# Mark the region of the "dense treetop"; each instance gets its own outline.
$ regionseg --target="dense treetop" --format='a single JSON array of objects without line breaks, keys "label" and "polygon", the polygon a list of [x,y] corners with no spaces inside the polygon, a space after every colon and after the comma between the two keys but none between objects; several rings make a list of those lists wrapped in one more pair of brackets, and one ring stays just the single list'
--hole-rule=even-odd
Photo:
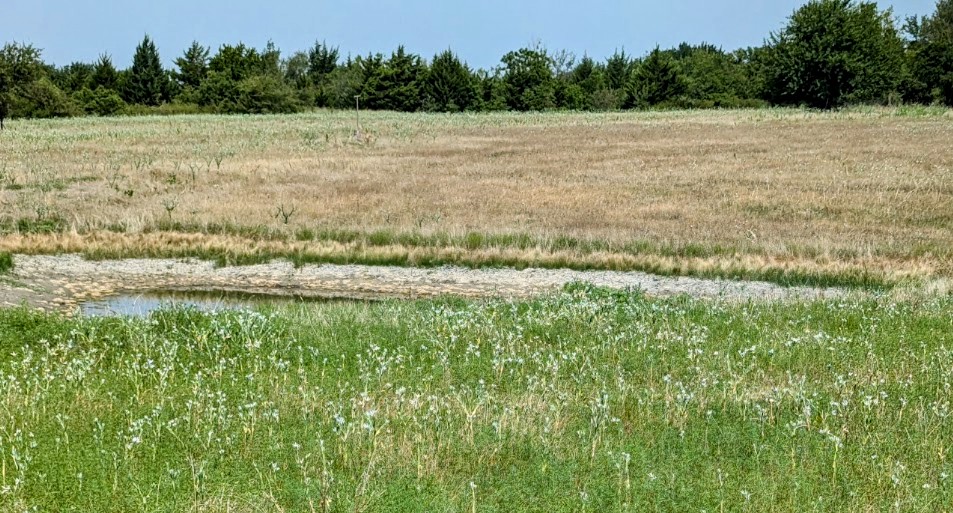
[{"label": "dense treetop", "polygon": [[402,111],[575,110],[613,110],[625,108],[698,108],[782,105],[835,108],[850,104],[935,103],[953,105],[953,0],[939,0],[933,14],[900,22],[890,10],[880,10],[874,2],[843,0],[811,0],[793,13],[784,29],[768,35],[764,46],[727,51],[711,44],[684,44],[668,49],[656,48],[638,58],[620,50],[604,61],[537,46],[508,51],[494,70],[473,70],[450,48],[428,60],[400,46],[391,53],[342,58],[340,50],[323,41],[286,57],[271,43],[261,50],[241,44],[225,44],[214,50],[195,42],[174,60],[174,69],[163,69],[157,45],[146,35],[137,47],[131,67],[118,70],[107,54],[94,62],[55,67],[42,63],[40,51],[29,44],[7,43],[0,51],[0,118],[155,112],[283,113],[316,108],[351,108],[357,96],[365,108]]}]

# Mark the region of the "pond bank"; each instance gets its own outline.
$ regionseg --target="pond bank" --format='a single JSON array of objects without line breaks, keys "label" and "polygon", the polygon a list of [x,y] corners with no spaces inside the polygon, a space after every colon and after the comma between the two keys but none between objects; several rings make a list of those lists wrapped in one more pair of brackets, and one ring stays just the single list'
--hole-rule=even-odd
[{"label": "pond bank", "polygon": [[43,309],[73,311],[82,303],[125,293],[152,291],[208,291],[318,298],[374,299],[391,298],[409,299],[448,296],[475,298],[486,297],[528,297],[552,291],[572,282],[584,282],[603,287],[621,289],[642,289],[648,296],[662,297],[686,294],[693,297],[742,301],[752,300],[819,299],[843,296],[849,292],[843,289],[800,287],[783,287],[772,283],[657,276],[639,272],[585,271],[539,269],[474,269],[454,267],[428,268],[346,265],[309,265],[298,268],[285,261],[238,267],[217,267],[211,262],[192,259],[135,259],[100,261],[88,261],[77,255],[41,256],[15,255],[15,269],[0,282],[0,305],[9,306],[25,304]]}]

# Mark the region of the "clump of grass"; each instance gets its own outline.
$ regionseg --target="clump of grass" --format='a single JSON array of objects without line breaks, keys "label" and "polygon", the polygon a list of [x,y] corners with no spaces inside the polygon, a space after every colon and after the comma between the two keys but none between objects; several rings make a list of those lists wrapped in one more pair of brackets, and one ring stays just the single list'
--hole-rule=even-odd
[{"label": "clump of grass", "polygon": [[14,268],[14,264],[13,255],[8,252],[0,252],[0,274],[10,273]]},{"label": "clump of grass", "polygon": [[47,215],[41,215],[34,217],[26,217],[13,220],[6,220],[0,221],[0,235],[13,233],[26,234],[53,234],[65,232],[69,227],[68,221],[63,217],[57,214],[51,214]]}]

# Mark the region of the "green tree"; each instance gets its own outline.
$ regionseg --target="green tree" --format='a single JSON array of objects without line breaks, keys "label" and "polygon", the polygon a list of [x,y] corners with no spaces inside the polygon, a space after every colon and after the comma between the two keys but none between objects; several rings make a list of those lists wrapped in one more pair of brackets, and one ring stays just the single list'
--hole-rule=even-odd
[{"label": "green tree", "polygon": [[237,90],[238,94],[233,112],[256,114],[289,113],[296,112],[299,107],[293,91],[281,78],[272,74],[259,74],[239,82]]},{"label": "green tree", "polygon": [[197,41],[193,41],[188,49],[184,51],[183,55],[175,59],[175,64],[178,70],[173,72],[174,79],[184,88],[190,88],[197,89],[208,75],[209,67],[209,58],[210,52],[209,48],[202,45]]},{"label": "green tree", "polygon": [[939,0],[933,15],[925,19],[923,23],[923,37],[928,41],[944,45],[948,47],[953,47],[953,0]]},{"label": "green tree", "polygon": [[751,99],[758,99],[763,101],[769,97],[767,92],[768,70],[769,59],[772,52],[770,48],[766,46],[741,48],[733,52],[733,57],[740,64],[744,80],[741,89],[741,97]]},{"label": "green tree", "polygon": [[[288,110],[284,105],[284,96],[291,88],[277,87],[277,83],[282,81],[280,51],[270,42],[262,52],[241,43],[234,45],[222,45],[208,63],[209,72],[195,93],[195,98],[199,105],[213,107],[222,112],[240,112],[247,113],[270,112],[283,112]],[[263,80],[259,77],[268,77],[275,80]]]},{"label": "green tree", "polygon": [[361,94],[364,78],[364,70],[359,59],[353,61],[349,58],[345,64],[337,67],[334,71],[325,77],[324,82],[319,90],[319,95],[316,99],[318,106],[324,106],[341,109],[351,109],[355,104],[355,96]]},{"label": "green tree", "polygon": [[476,102],[476,90],[473,74],[467,66],[449,49],[434,57],[424,87],[431,106],[435,110],[443,112],[450,112],[470,110]]},{"label": "green tree", "polygon": [[379,54],[375,56],[370,55],[363,61],[364,71],[364,80],[362,88],[362,101],[369,109],[390,110],[408,112],[419,111],[423,104],[421,92],[426,74],[426,70],[419,56],[407,52],[401,45],[386,62]]},{"label": "green tree", "polygon": [[905,85],[904,98],[908,101],[928,103],[933,102],[941,102],[953,107],[953,0],[940,0],[937,4],[935,12],[930,16],[919,19],[914,18],[908,19],[905,28],[911,39],[908,46],[907,61],[910,74]]},{"label": "green tree", "polygon": [[593,110],[617,110],[623,107],[626,103],[628,84],[636,64],[623,50],[616,50],[606,61],[602,69],[603,86],[589,93],[588,106]]},{"label": "green tree", "polygon": [[573,73],[575,69],[576,57],[573,53],[565,50],[548,53],[553,75],[553,87],[555,107],[562,109],[579,110],[585,107],[586,95],[580,85],[575,82]]},{"label": "green tree", "polygon": [[630,77],[635,65],[634,61],[622,49],[617,51],[607,59],[605,67],[605,77],[606,87],[612,90],[622,90],[626,88]]},{"label": "green tree", "polygon": [[[359,56],[355,61],[355,65],[361,70],[361,84],[359,92],[361,105],[369,109],[382,109],[384,92],[384,87],[381,83],[381,78],[385,72],[384,68],[385,64],[384,56],[380,53],[374,54],[369,53],[366,57]],[[354,99],[352,98],[350,104],[354,105]]]},{"label": "green tree", "polygon": [[38,118],[67,117],[76,115],[80,113],[77,107],[65,93],[61,90],[47,77],[41,75],[37,79],[27,83],[18,89],[13,97],[10,112],[10,117],[27,118]]},{"label": "green tree", "polygon": [[880,12],[875,3],[855,2],[848,0],[813,0],[794,12],[784,30],[770,36],[767,69],[767,93],[771,101],[778,104],[805,105],[817,108],[836,108],[852,102],[886,101],[889,95],[898,90],[902,72],[903,44],[893,22],[892,14],[889,10]]},{"label": "green tree", "polygon": [[119,74],[112,62],[110,56],[103,54],[94,66],[93,71],[89,80],[89,87],[94,90],[101,87],[113,91],[117,90],[119,78]]},{"label": "green tree", "polygon": [[13,114],[15,104],[40,77],[42,63],[39,50],[30,45],[14,43],[7,43],[0,51],[0,129],[3,129],[4,120]]},{"label": "green tree", "polygon": [[91,78],[95,69],[95,65],[81,62],[75,62],[55,70],[51,74],[51,80],[62,90],[68,93],[72,93],[89,87],[91,83]]},{"label": "green tree", "polygon": [[311,85],[308,72],[309,68],[309,58],[307,53],[299,51],[293,54],[283,62],[282,67],[285,80],[299,90],[308,88]]},{"label": "green tree", "polygon": [[261,53],[260,65],[256,74],[268,75],[274,77],[278,77],[282,76],[281,65],[281,53],[273,41],[269,41]]},{"label": "green tree", "polygon": [[554,81],[553,96],[556,108],[574,110],[580,110],[585,108],[587,96],[579,85],[566,78],[561,78]]},{"label": "green tree", "polygon": [[588,56],[584,56],[575,67],[572,72],[571,79],[573,83],[578,84],[585,93],[589,95],[605,87],[605,73],[601,66]]},{"label": "green tree", "polygon": [[326,107],[328,102],[324,87],[313,85],[308,75],[309,63],[309,57],[307,52],[297,51],[288,58],[283,60],[282,65],[282,72],[284,80],[293,90],[298,104],[302,106],[313,106]]},{"label": "green tree", "polygon": [[583,107],[589,110],[609,110],[605,104],[605,96],[603,92],[607,89],[606,84],[604,66],[597,63],[590,57],[584,56],[575,67],[572,72],[571,80],[579,89],[582,95]]},{"label": "green tree", "polygon": [[656,47],[648,56],[633,72],[630,78],[628,89],[628,105],[642,108],[661,104],[673,101],[685,92],[685,80],[673,59]]},{"label": "green tree", "polygon": [[211,71],[195,92],[195,99],[198,105],[205,107],[213,107],[222,112],[236,112],[239,98],[239,84],[242,80],[234,80],[227,72]]},{"label": "green tree", "polygon": [[523,111],[553,109],[556,105],[554,77],[551,60],[544,49],[540,48],[531,49],[523,48],[514,52],[509,52],[502,58],[503,68],[503,81],[506,86],[507,105],[514,110]]},{"label": "green tree", "polygon": [[167,75],[163,69],[158,51],[154,43],[147,34],[137,47],[133,59],[133,63],[129,71],[125,85],[124,98],[128,103],[155,106],[161,104],[168,90]]},{"label": "green tree", "polygon": [[351,90],[350,104],[353,104],[353,96],[360,92],[352,90],[354,80],[359,74],[357,70],[349,68],[355,63],[349,59],[345,70],[339,64],[339,50],[335,47],[331,47],[325,42],[315,41],[314,45],[306,52],[294,58],[294,71],[289,60],[288,74],[293,72],[294,78],[288,75],[289,80],[293,81],[304,96],[310,97],[310,103],[320,107],[327,107],[334,106],[340,103],[346,95],[345,90]]},{"label": "green tree", "polygon": [[405,112],[412,112],[419,111],[423,104],[423,96],[422,91],[427,72],[427,67],[418,55],[406,52],[404,46],[399,46],[387,62],[381,80],[381,85],[385,92],[383,109]]},{"label": "green tree", "polygon": [[325,77],[334,72],[338,65],[339,51],[337,47],[330,47],[324,42],[319,42],[315,41],[314,46],[308,51],[308,63],[307,74],[313,84],[317,85],[321,84]]},{"label": "green tree", "polygon": [[710,44],[692,45],[683,42],[673,53],[676,61],[685,78],[685,95],[688,100],[692,101],[691,105],[713,107],[717,106],[730,107],[739,105],[742,99],[748,99],[747,84],[748,78],[744,70],[745,63],[734,54],[730,54]]},{"label": "green tree", "polygon": [[475,73],[475,81],[477,101],[476,102],[476,109],[482,111],[502,111],[508,109],[507,98],[507,86],[503,79],[500,71],[498,69],[491,72],[481,69]]},{"label": "green tree", "polygon": [[237,83],[245,79],[262,72],[262,57],[256,49],[247,46],[242,43],[236,45],[222,45],[216,54],[209,61],[209,72],[215,72]]},{"label": "green tree", "polygon": [[100,87],[94,90],[85,88],[73,95],[73,99],[86,114],[93,114],[101,116],[107,116],[116,114],[122,111],[126,106],[126,104],[115,90]]}]

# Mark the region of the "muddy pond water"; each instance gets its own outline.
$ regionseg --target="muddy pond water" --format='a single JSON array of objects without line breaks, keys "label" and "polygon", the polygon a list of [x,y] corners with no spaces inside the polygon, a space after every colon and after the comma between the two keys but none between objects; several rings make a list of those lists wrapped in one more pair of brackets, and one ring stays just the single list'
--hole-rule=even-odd
[{"label": "muddy pond water", "polygon": [[173,307],[191,308],[204,312],[215,312],[225,310],[254,310],[259,308],[308,303],[353,302],[367,302],[349,299],[323,298],[253,294],[234,292],[164,291],[151,291],[139,293],[126,293],[83,302],[79,304],[79,315],[93,317],[115,316],[120,317],[146,317],[156,310]]}]

